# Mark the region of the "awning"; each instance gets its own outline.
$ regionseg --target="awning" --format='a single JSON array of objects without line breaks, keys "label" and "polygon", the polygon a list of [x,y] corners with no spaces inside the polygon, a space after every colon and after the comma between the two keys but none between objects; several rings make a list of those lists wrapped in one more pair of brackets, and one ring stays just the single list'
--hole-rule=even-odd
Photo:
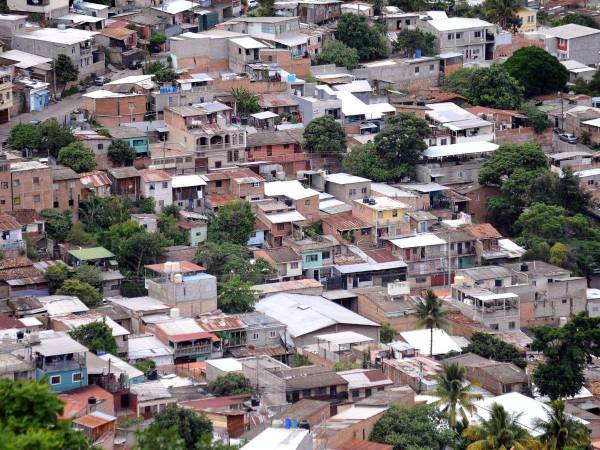
[{"label": "awning", "polygon": [[262,111],[264,112],[255,113],[250,116],[259,120],[265,120],[277,117],[280,115],[274,113],[270,111]]}]

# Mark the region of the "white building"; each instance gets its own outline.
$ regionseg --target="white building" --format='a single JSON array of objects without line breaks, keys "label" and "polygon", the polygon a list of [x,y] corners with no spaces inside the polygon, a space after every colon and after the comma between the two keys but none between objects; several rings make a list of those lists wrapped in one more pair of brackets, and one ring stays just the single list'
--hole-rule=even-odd
[{"label": "white building", "polygon": [[493,142],[495,138],[494,125],[492,122],[482,119],[457,105],[454,103],[449,102],[443,103],[427,104],[428,109],[425,113],[426,120],[435,128],[429,140],[429,146],[456,144],[465,142],[482,141]]},{"label": "white building", "polygon": [[171,205],[173,201],[172,182],[172,178],[170,174],[163,170],[151,169],[147,169],[140,171],[141,184],[140,188],[143,197],[148,198],[152,197],[155,201],[155,211],[160,212],[163,207]]}]

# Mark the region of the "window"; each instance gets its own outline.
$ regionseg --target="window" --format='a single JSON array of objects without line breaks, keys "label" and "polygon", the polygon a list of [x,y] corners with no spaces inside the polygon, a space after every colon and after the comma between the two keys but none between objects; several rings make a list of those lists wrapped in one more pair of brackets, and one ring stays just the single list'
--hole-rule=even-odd
[{"label": "window", "polygon": [[20,197],[14,197],[14,200],[13,201],[15,205],[19,205],[21,204],[21,200]]},{"label": "window", "polygon": [[289,149],[289,144],[284,144],[283,148],[284,146],[284,149]]},{"label": "window", "polygon": [[447,34],[448,40],[452,40],[454,36],[453,33],[449,33],[448,36]]},{"label": "window", "polygon": [[259,336],[259,334],[257,333],[253,333],[251,339],[254,340],[258,340]]},{"label": "window", "polygon": [[217,188],[221,188],[222,186],[222,182],[221,180],[217,180],[216,182],[216,186]]},{"label": "window", "polygon": [[71,206],[75,205],[74,204],[74,200],[72,199],[71,199],[68,201],[68,205]]},{"label": "window", "polygon": [[53,190],[55,191],[59,190],[59,184],[57,183],[53,183]]},{"label": "window", "polygon": [[329,251],[323,251],[322,254],[322,259],[329,259],[331,256],[331,252]]},{"label": "window", "polygon": [[349,196],[355,196],[356,194],[356,189],[352,188],[353,189],[349,189]]},{"label": "window", "polygon": [[420,71],[420,68],[418,66],[414,68],[415,75],[416,73],[417,75]]},{"label": "window", "polygon": [[383,211],[378,211],[377,214],[377,218],[379,219],[383,219]]},{"label": "window", "polygon": [[277,230],[282,231],[285,229],[285,225],[282,223],[278,224],[277,225]]},{"label": "window", "polygon": [[39,177],[33,177],[33,184],[39,184],[40,182]]},{"label": "window", "polygon": [[169,188],[168,187],[168,182],[163,182],[162,184],[162,188],[165,189]]},{"label": "window", "polygon": [[268,145],[267,148],[267,156],[272,156],[272,151],[273,147],[270,145]]},{"label": "window", "polygon": [[302,397],[306,397],[304,398],[310,397],[311,393],[310,389],[306,389],[302,391]]},{"label": "window", "polygon": [[356,390],[352,390],[352,398],[355,399],[359,397],[360,393],[358,389],[354,389]]},{"label": "window", "polygon": [[299,263],[297,262],[291,262],[290,264],[290,268],[293,269],[298,269],[299,265]]},{"label": "window", "polygon": [[361,188],[361,192],[362,194],[366,194],[367,193],[367,189],[368,188],[365,187]]},{"label": "window", "polygon": [[100,143],[97,145],[97,149],[99,150],[103,150],[103,145],[104,144]]},{"label": "window", "polygon": [[475,31],[474,33],[474,37],[477,38],[481,38],[481,31]]},{"label": "window", "polygon": [[60,207],[59,206],[59,202],[58,201],[54,201],[53,203],[53,207],[56,208]]},{"label": "window", "polygon": [[512,321],[511,320],[508,324],[508,328],[511,329],[515,329],[516,327],[516,322]]},{"label": "window", "polygon": [[150,184],[149,186],[149,190],[153,191],[154,189],[155,191],[155,186],[154,184]]},{"label": "window", "polygon": [[82,374],[81,372],[77,372],[72,374],[72,381],[75,382],[81,382],[82,380]]},{"label": "window", "polygon": [[499,330],[499,326],[496,322],[495,324],[490,324],[490,327],[491,329],[496,331]]},{"label": "window", "polygon": [[1,188],[4,189],[8,189],[8,182],[2,182],[1,184]]},{"label": "window", "polygon": [[398,211],[397,209],[393,209],[392,212],[392,216],[394,217],[398,217]]},{"label": "window", "polygon": [[276,331],[271,331],[270,330],[269,335],[271,338],[275,338],[277,334]]},{"label": "window", "polygon": [[511,385],[509,384],[503,384],[503,393],[510,393],[511,391]]},{"label": "window", "polygon": [[19,187],[20,185],[20,180],[18,179],[13,179],[13,187]]},{"label": "window", "polygon": [[318,260],[318,255],[314,254],[310,254],[312,255],[306,255],[305,257],[305,261],[308,262],[317,262]]},{"label": "window", "polygon": [[68,181],[68,186],[71,190],[72,189],[75,187],[75,181],[71,180],[72,181]]},{"label": "window", "polygon": [[432,72],[436,69],[435,68],[434,64],[431,64],[429,67],[429,71]]},{"label": "window", "polygon": [[562,299],[562,304],[566,304],[567,303],[567,299]]},{"label": "window", "polygon": [[260,182],[254,182],[253,184],[252,182],[252,187],[256,188],[260,187]]},{"label": "window", "polygon": [[55,375],[50,378],[50,381],[51,385],[57,385],[61,384],[61,376],[59,375]]},{"label": "window", "polygon": [[461,39],[461,33],[456,33],[456,39]]},{"label": "window", "polygon": [[39,203],[41,199],[40,200],[40,195],[37,194],[33,196],[33,199],[34,203]]}]

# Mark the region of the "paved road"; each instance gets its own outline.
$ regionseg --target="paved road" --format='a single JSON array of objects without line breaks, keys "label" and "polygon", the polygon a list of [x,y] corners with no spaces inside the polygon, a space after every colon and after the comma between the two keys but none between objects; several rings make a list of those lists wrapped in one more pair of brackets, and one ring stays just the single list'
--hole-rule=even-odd
[{"label": "paved road", "polygon": [[[21,123],[27,123],[33,120],[37,120],[44,121],[50,118],[56,118],[62,124],[68,123],[70,113],[74,110],[83,107],[83,102],[82,93],[77,93],[55,103],[48,105],[44,110],[21,114],[11,119],[8,123],[0,124],[0,141],[4,141],[9,136],[11,128],[16,124]],[[141,70],[125,70],[110,73],[111,79],[116,80],[127,76],[141,74]],[[100,89],[101,87],[92,86],[86,91],[89,92]]]}]

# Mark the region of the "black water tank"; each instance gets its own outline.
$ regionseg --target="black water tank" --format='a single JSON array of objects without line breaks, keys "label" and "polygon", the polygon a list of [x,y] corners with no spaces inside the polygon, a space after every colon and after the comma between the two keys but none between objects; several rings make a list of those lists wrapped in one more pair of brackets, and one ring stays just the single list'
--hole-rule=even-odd
[{"label": "black water tank", "polygon": [[88,405],[96,405],[97,403],[97,398],[93,396],[92,396],[88,398]]},{"label": "black water tank", "polygon": [[148,380],[157,380],[158,378],[158,374],[156,369],[154,368],[148,370],[147,377]]}]

